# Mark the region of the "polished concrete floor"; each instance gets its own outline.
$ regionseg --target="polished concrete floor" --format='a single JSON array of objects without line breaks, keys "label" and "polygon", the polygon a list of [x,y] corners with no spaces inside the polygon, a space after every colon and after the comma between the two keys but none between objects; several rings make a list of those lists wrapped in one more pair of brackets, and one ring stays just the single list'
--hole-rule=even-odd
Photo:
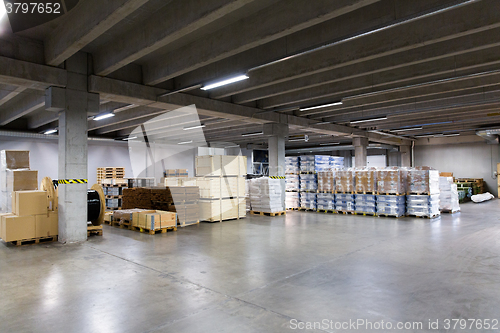
[{"label": "polished concrete floor", "polygon": [[[106,226],[103,237],[92,236],[86,243],[76,245],[48,244],[37,246],[13,247],[0,243],[0,332],[292,332],[298,321],[307,326],[323,320],[331,321],[313,331],[337,332],[356,331],[347,329],[344,323],[348,321],[365,320],[373,323],[423,322],[423,329],[412,329],[404,332],[428,332],[429,321],[439,320],[439,331],[444,331],[445,319],[491,319],[500,319],[500,199],[481,204],[465,203],[460,214],[445,215],[436,220],[404,218],[400,219],[298,212],[291,212],[285,217],[271,217],[250,216],[243,220],[212,224],[205,223],[153,236]],[[465,331],[456,326],[456,332],[486,331],[468,327]],[[357,326],[359,332],[371,331],[369,326]]]}]

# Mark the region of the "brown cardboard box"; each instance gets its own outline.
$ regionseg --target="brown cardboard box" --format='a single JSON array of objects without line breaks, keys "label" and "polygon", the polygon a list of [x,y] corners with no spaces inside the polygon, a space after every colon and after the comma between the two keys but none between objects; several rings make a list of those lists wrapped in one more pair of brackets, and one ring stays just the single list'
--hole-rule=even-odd
[{"label": "brown cardboard box", "polygon": [[4,239],[3,234],[3,225],[2,227],[3,221],[5,216],[14,216],[14,214],[10,213],[0,213],[0,238],[3,239]]},{"label": "brown cardboard box", "polygon": [[48,199],[46,191],[17,191],[13,193],[12,210],[15,215],[22,216],[36,215],[47,214],[48,210]]},{"label": "brown cardboard box", "polygon": [[58,212],[49,212],[48,214],[36,215],[35,218],[36,227],[35,229],[37,238],[42,237],[58,236]]},{"label": "brown cardboard box", "polygon": [[7,187],[13,191],[34,190],[38,190],[38,171],[24,170],[7,170]]},{"label": "brown cardboard box", "polygon": [[30,169],[29,158],[29,151],[4,150],[0,152],[1,161],[0,162],[2,168],[11,169]]},{"label": "brown cardboard box", "polygon": [[2,230],[1,232],[3,240],[7,242],[22,240],[32,239],[36,237],[36,229],[35,216],[24,216],[22,217],[14,215],[9,216],[3,216],[1,226],[2,224]]}]

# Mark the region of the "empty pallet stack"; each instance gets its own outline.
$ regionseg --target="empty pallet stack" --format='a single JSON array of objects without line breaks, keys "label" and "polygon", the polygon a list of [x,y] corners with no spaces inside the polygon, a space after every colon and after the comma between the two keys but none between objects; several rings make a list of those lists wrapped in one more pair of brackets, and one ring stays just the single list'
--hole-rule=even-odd
[{"label": "empty pallet stack", "polygon": [[406,171],[398,167],[391,167],[376,171],[377,186],[376,189],[376,211],[378,216],[401,217],[405,215],[406,211]]},{"label": "empty pallet stack", "polygon": [[337,212],[342,213],[355,213],[355,202],[354,171],[351,169],[347,169],[345,170],[337,170],[335,173],[335,208]]},{"label": "empty pallet stack", "polygon": [[418,167],[408,170],[407,181],[407,215],[411,216],[433,218],[440,216],[439,203],[440,198],[439,181],[439,172],[428,167]]},{"label": "empty pallet stack", "polygon": [[457,185],[453,181],[453,177],[441,177],[440,175],[439,179],[440,201],[440,211],[446,213],[454,213],[460,211],[459,200]]},{"label": "empty pallet stack", "polygon": [[102,180],[105,179],[121,179],[125,177],[125,168],[123,167],[98,167],[97,170],[97,182],[98,184],[102,184]]},{"label": "empty pallet stack", "polygon": [[282,198],[282,193],[281,180],[267,177],[262,177],[260,178],[252,179],[250,185],[252,214],[264,215],[268,215],[272,216],[284,214],[284,210]]},{"label": "empty pallet stack", "polygon": [[246,185],[245,181],[247,166],[247,158],[242,156],[214,155],[196,156],[196,172],[197,184],[200,189],[200,220],[210,222],[221,222],[226,220],[239,219],[246,216]]}]

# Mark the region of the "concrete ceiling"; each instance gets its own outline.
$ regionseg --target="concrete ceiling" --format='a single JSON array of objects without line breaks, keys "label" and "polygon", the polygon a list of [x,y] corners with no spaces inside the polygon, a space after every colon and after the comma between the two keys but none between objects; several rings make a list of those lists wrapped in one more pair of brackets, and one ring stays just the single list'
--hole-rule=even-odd
[{"label": "concrete ceiling", "polygon": [[[207,141],[229,141],[239,143],[266,143],[265,135],[242,137],[241,133],[260,132],[264,123],[279,122],[289,123],[291,139],[286,148],[312,147],[324,143],[350,144],[353,137],[368,137],[371,142],[398,145],[410,143],[407,139],[420,135],[457,133],[470,134],[479,129],[500,125],[500,2],[496,0],[429,0],[411,1],[389,0],[212,0],[119,0],[111,1],[83,0],[69,13],[43,25],[15,34],[11,33],[6,16],[0,19],[0,129],[40,132],[57,126],[57,114],[44,109],[44,91],[48,86],[66,86],[64,61],[77,52],[87,52],[92,60],[89,91],[99,93],[101,98],[100,112],[116,111],[116,116],[99,122],[89,119],[89,136],[125,137],[137,126],[165,112],[182,106],[195,104],[199,111]],[[201,85],[243,73],[248,75],[249,79],[211,90],[199,90]],[[302,111],[302,109],[341,101],[342,104]],[[160,127],[155,134],[160,139],[169,129]],[[352,123],[373,118],[381,120]]]}]

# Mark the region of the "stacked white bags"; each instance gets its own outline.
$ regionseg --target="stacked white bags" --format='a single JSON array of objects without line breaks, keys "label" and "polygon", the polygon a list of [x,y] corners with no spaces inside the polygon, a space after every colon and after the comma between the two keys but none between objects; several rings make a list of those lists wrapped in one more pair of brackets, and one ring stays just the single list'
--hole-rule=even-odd
[{"label": "stacked white bags", "polygon": [[281,197],[282,193],[281,184],[281,180],[277,179],[271,179],[267,177],[252,179],[250,185],[250,190],[251,206],[253,211],[273,213],[284,211],[283,203]]},{"label": "stacked white bags", "polygon": [[453,213],[459,211],[460,211],[459,200],[457,186],[453,181],[453,177],[439,177],[440,199],[440,211],[444,211]]}]

